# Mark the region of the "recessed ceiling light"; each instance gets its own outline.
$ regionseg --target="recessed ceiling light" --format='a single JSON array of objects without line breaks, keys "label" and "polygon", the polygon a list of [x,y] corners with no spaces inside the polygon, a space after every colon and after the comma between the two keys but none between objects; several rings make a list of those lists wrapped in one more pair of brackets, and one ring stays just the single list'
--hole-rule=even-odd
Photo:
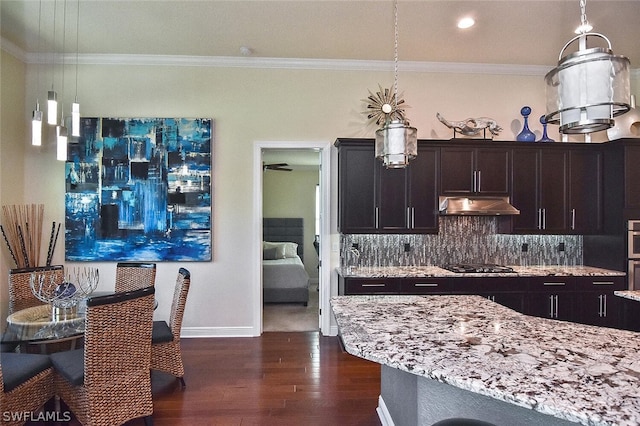
[{"label": "recessed ceiling light", "polygon": [[461,29],[466,29],[471,27],[475,24],[475,20],[471,17],[464,17],[459,20],[457,24],[457,27]]}]

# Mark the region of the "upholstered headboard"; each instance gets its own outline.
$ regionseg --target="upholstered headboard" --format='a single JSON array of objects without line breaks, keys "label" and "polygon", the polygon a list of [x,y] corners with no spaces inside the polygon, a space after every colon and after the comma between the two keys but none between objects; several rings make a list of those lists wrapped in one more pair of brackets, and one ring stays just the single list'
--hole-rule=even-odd
[{"label": "upholstered headboard", "polygon": [[297,251],[300,258],[304,260],[304,231],[303,218],[263,218],[263,240],[273,242],[293,242],[298,244]]}]

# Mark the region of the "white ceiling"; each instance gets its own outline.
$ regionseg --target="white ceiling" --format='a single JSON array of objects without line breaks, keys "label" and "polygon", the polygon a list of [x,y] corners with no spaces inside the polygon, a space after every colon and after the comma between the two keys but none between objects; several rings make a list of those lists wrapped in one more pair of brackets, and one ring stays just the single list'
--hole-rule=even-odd
[{"label": "white ceiling", "polygon": [[[253,57],[362,60],[392,60],[394,52],[393,4],[391,0],[347,0],[247,1],[146,0],[128,1],[104,0],[0,0],[1,32],[3,38],[26,52],[62,52],[63,22],[65,29],[65,52],[76,52],[76,15],[80,5],[78,52],[84,54],[186,55],[235,57],[241,55],[240,47],[250,47]],[[560,51],[580,22],[579,0],[481,0],[469,1],[447,0],[400,0],[398,4],[399,24],[399,61],[414,61],[555,66]],[[610,38],[615,53],[629,57],[633,68],[640,68],[640,0],[588,0],[586,7],[587,17],[597,31]],[[478,24],[464,32],[456,28],[456,19],[464,15],[472,15]],[[54,5],[57,31],[53,42]],[[62,16],[66,4],[66,21]]]},{"label": "white ceiling", "polygon": [[[300,0],[284,1],[262,0],[252,1],[140,0],[130,1],[102,0],[0,0],[0,31],[3,46],[23,54],[25,58],[35,58],[37,52],[85,56],[104,55],[118,59],[119,55],[159,55],[163,58],[239,58],[243,61],[263,61],[268,58],[287,60],[362,61],[359,66],[370,69],[383,63],[390,67],[394,54],[393,0]],[[405,61],[430,64],[447,63],[529,66],[552,69],[556,65],[561,48],[574,36],[573,31],[580,22],[579,0],[477,0],[469,1],[447,0],[398,0],[399,37],[398,54],[401,67]],[[640,0],[588,0],[586,6],[587,17],[596,31],[606,35],[611,41],[614,53],[628,57],[634,70],[640,70]],[[476,19],[476,26],[467,30],[456,29],[456,19],[469,14]],[[285,153],[269,152],[264,154],[266,162],[281,162]],[[318,157],[310,151],[307,160],[288,158],[285,162],[315,161]],[[240,51],[243,46],[250,48],[252,54],[245,58]]]}]

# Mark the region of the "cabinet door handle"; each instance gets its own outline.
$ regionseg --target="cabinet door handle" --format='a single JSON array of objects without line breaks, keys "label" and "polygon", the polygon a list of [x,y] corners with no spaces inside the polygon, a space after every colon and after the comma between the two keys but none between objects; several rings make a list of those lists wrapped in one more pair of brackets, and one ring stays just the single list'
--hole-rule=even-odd
[{"label": "cabinet door handle", "polygon": [[495,302],[495,296],[489,295],[491,296],[487,296],[487,299],[492,300],[490,301]]},{"label": "cabinet door handle", "polygon": [[537,228],[541,230],[542,228],[542,210],[540,207],[538,210],[538,218]]},{"label": "cabinet door handle", "polygon": [[481,170],[478,170],[477,173],[477,192],[481,192]]},{"label": "cabinet door handle", "polygon": [[379,226],[379,209],[377,206],[375,209],[375,226],[373,226],[377,229]]},{"label": "cabinet door handle", "polygon": [[407,227],[411,228],[413,227],[411,221],[411,207],[407,207],[406,217],[406,221]]},{"label": "cabinet door handle", "polygon": [[477,171],[474,170],[473,173],[472,191],[473,192],[477,192]]},{"label": "cabinet door handle", "polygon": [[549,313],[550,313],[549,317],[552,318],[554,318],[554,297],[552,294],[550,297],[549,295],[550,305],[550,309]]},{"label": "cabinet door handle", "polygon": [[575,208],[573,209],[571,209],[571,217],[572,215],[571,222],[571,229],[574,230],[575,230],[575,226],[576,212]]},{"label": "cabinet door handle", "polygon": [[545,230],[546,228],[546,208],[543,208],[542,211],[542,229]]},{"label": "cabinet door handle", "polygon": [[438,287],[438,283],[414,283],[414,287]]},{"label": "cabinet door handle", "polygon": [[558,318],[558,295],[554,295],[555,305],[555,314],[554,318]]},{"label": "cabinet door handle", "polygon": [[364,283],[360,286],[365,287],[384,287],[387,285],[384,283]]},{"label": "cabinet door handle", "polygon": [[607,317],[607,295],[605,294],[606,295],[602,295],[603,315],[603,317]]},{"label": "cabinet door handle", "polygon": [[411,209],[411,227],[412,229],[415,228],[415,209],[413,206]]}]

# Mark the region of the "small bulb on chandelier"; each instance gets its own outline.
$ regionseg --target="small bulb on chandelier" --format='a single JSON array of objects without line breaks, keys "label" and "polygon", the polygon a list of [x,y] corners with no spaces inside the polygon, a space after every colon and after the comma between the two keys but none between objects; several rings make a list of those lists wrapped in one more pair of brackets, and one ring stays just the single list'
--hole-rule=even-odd
[{"label": "small bulb on chandelier", "polygon": [[79,103],[75,102],[73,103],[72,104],[72,114],[71,131],[71,135],[75,137],[79,137],[80,135],[80,107]]},{"label": "small bulb on chandelier", "polygon": [[48,91],[47,112],[47,120],[48,124],[53,125],[57,125],[57,93],[54,91]]},{"label": "small bulb on chandelier", "polygon": [[43,113],[39,109],[33,110],[32,127],[32,146],[41,146],[42,136],[42,125]]}]

